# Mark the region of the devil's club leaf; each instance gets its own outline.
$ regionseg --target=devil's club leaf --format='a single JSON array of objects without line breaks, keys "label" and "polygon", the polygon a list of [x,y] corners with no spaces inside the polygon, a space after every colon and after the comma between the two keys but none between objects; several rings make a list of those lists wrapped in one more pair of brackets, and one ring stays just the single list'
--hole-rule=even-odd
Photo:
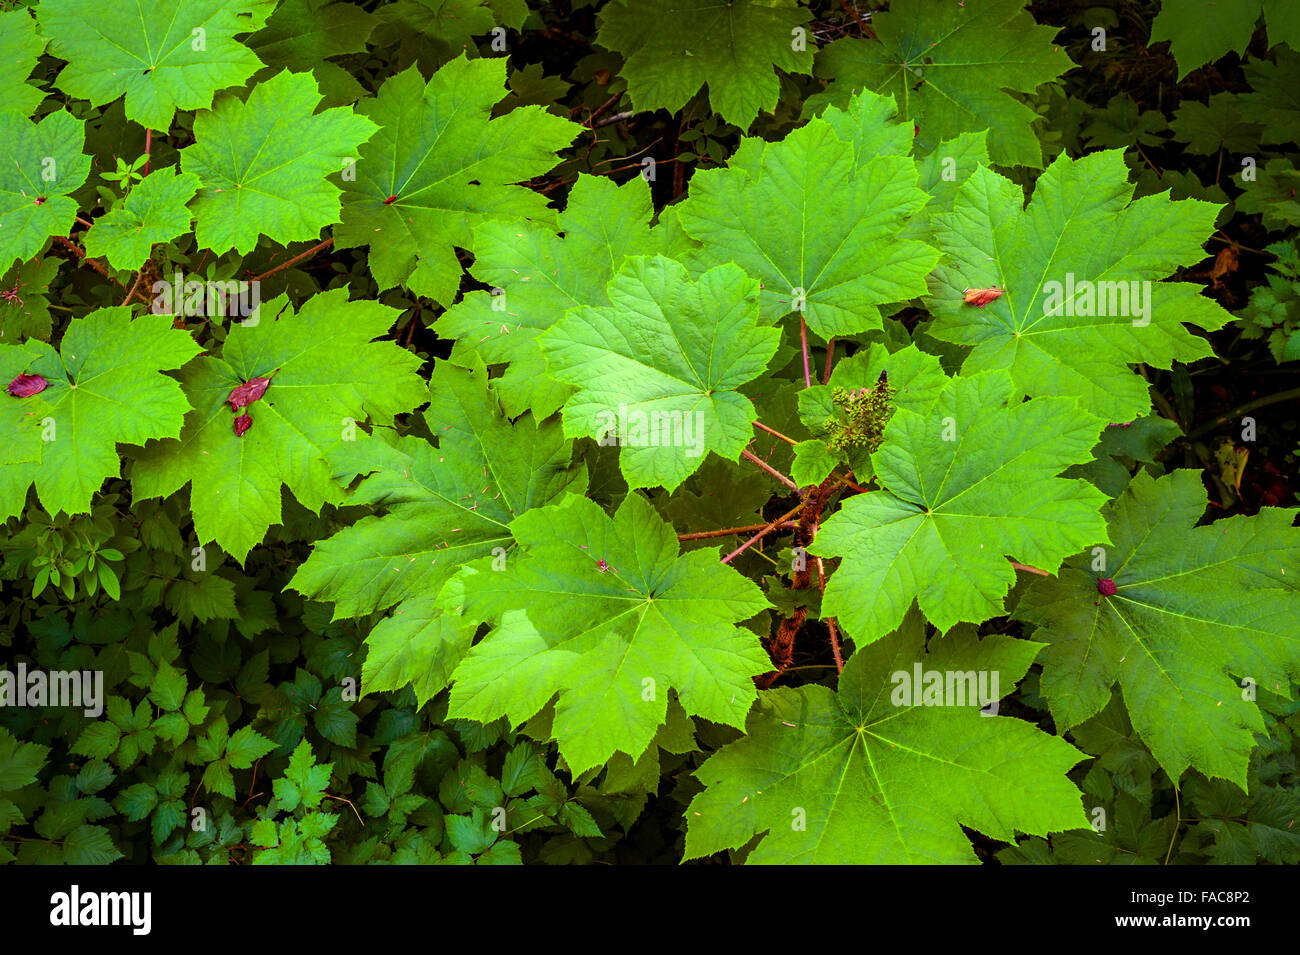
[{"label": "devil's club leaf", "polygon": [[632,487],[662,485],[671,491],[699,467],[706,449],[735,461],[752,438],[753,404],[736,389],[761,374],[778,347],[779,331],[758,326],[758,284],[733,265],[718,266],[692,282],[683,266],[665,257],[633,257],[608,286],[610,306],[576,308],[539,339],[552,376],[580,388],[564,405],[565,434],[596,437],[621,445],[620,468]]},{"label": "devil's club leaf", "polygon": [[0,12],[0,101],[4,107],[29,116],[45,96],[42,91],[26,81],[37,64],[37,58],[45,48],[45,40],[37,35],[36,24],[28,10],[21,8]]},{"label": "devil's club leaf", "polygon": [[471,651],[455,673],[450,714],[487,722],[503,715],[520,724],[559,692],[553,732],[574,775],[609,760],[617,750],[637,760],[665,721],[669,688],[675,690],[687,713],[739,727],[756,694],[752,678],[771,666],[754,633],[734,625],[768,606],[757,587],[717,559],[717,549],[702,549],[680,556],[673,530],[641,495],[629,494],[612,520],[593,502],[572,494],[561,504],[530,510],[511,523],[512,533],[525,552],[501,573],[481,561],[467,566],[445,586],[441,603],[447,612],[462,613],[468,622],[494,620],[498,626]]},{"label": "devil's club leaf", "polygon": [[[425,385],[415,372],[421,360],[390,341],[372,341],[389,330],[399,311],[371,301],[348,301],[347,289],[339,288],[311,296],[295,316],[283,298],[261,306],[258,323],[232,326],[220,357],[206,356],[186,369],[181,378],[194,408],[178,440],[153,443],[143,451],[132,477],[139,497],[166,496],[192,481],[191,500],[196,533],[202,544],[214,540],[241,562],[272,524],[280,522],[281,485],[287,486],[301,504],[313,511],[343,498],[343,490],[333,479],[324,454],[356,435],[356,422],[371,416],[382,423],[426,400]],[[238,436],[229,397],[235,386],[274,372],[274,384],[256,405],[256,425]]]},{"label": "devil's club leaf", "polygon": [[796,42],[799,31],[805,31],[811,14],[791,0],[733,0],[727,3],[699,3],[686,0],[614,0],[602,8],[598,43],[625,56],[623,72],[632,104],[637,110],[666,109],[677,112],[706,84],[711,108],[729,122],[746,129],[752,124],[760,110],[770,112],[777,108],[779,81],[774,68],[793,73],[811,73],[814,54]]},{"label": "devil's club leaf", "polygon": [[491,381],[508,415],[514,416],[529,408],[541,419],[558,409],[574,389],[549,376],[536,336],[559,321],[566,309],[581,305],[609,305],[606,286],[628,253],[644,253],[651,243],[649,223],[653,212],[649,188],[640,176],[619,187],[606,176],[579,176],[559,217],[560,237],[548,226],[534,222],[483,222],[474,229],[475,260],[471,274],[501,292],[472,291],[438,319],[439,334],[458,338],[452,360],[469,363],[478,358],[489,364],[511,362],[504,375]]},{"label": "devil's club leaf", "polygon": [[51,113],[35,124],[16,112],[0,112],[0,269],[7,270],[16,261],[26,261],[40,252],[46,240],[53,235],[66,235],[74,223],[78,205],[69,195],[86,181],[91,158],[81,153],[84,140],[84,125],[65,111]]},{"label": "devil's club leaf", "polygon": [[952,379],[924,414],[902,406],[893,414],[873,463],[883,490],[854,496],[822,525],[812,550],[822,556],[844,556],[827,586],[822,610],[838,619],[860,644],[875,640],[897,627],[914,598],[927,618],[943,631],[960,621],[981,621],[1004,612],[1002,600],[1016,579],[1008,557],[1052,572],[1081,547],[1105,540],[1105,525],[1097,511],[1106,496],[1086,482],[1055,477],[1068,466],[1087,461],[1105,422],[1079,410],[1075,402],[1065,397],[1018,402],[1005,372]]},{"label": "devil's club leaf", "polygon": [[1265,18],[1270,46],[1286,41],[1294,47],[1300,44],[1300,17],[1292,0],[1236,0],[1232,3],[1208,3],[1203,0],[1161,0],[1160,12],[1151,24],[1150,42],[1171,41],[1170,51],[1177,63],[1179,80],[1195,69],[1220,58],[1232,50],[1242,54],[1251,40],[1262,11]]},{"label": "devil's club leaf", "polygon": [[880,41],[847,38],[833,42],[818,55],[816,74],[835,80],[826,93],[809,99],[804,110],[811,113],[828,101],[844,105],[854,90],[865,89],[894,96],[904,117],[917,125],[920,144],[927,151],[962,132],[989,131],[988,150],[994,163],[1042,168],[1042,148],[1031,126],[1038,114],[1006,91],[1031,92],[1075,66],[1064,51],[1051,43],[1058,27],[1036,25],[1024,8],[1024,0],[981,0],[961,5],[951,0],[895,0],[887,13],[873,15],[871,24]]},{"label": "devil's club leaf", "polygon": [[[1201,244],[1213,231],[1218,206],[1197,200],[1171,201],[1167,193],[1131,200],[1133,189],[1121,150],[1110,150],[1073,161],[1063,154],[1039,177],[1032,200],[1024,206],[1022,186],[982,168],[961,187],[952,213],[936,216],[937,238],[948,257],[931,278],[930,310],[937,316],[927,331],[936,338],[972,347],[962,369],[969,374],[992,368],[1008,368],[1018,388],[1028,394],[1080,396],[1083,407],[1112,421],[1128,421],[1150,410],[1147,382],[1129,370],[1128,363],[1142,362],[1164,368],[1213,354],[1209,344],[1183,327],[1186,322],[1214,331],[1233,317],[1194,284],[1156,281],[1205,256]],[[1004,293],[981,309],[964,303],[964,289],[996,286]]]},{"label": "devil's club leaf", "polygon": [[[1052,645],[1040,657],[1044,669],[1041,686],[1058,727],[1066,730],[1103,709],[1117,681],[1134,727],[1173,781],[1189,767],[1245,785],[1252,735],[1265,729],[1256,704],[1246,699],[1238,680],[1248,677],[1259,686],[1285,696],[1300,671],[1300,574],[1295,571],[1295,555],[1300,552],[1300,532],[1291,527],[1295,509],[1264,508],[1255,516],[1236,516],[1195,528],[1207,504],[1199,472],[1183,470],[1156,479],[1140,471],[1121,497],[1106,508],[1113,546],[1072,559],[1056,580],[1037,581],[1016,607],[1015,616],[1041,626],[1034,635]],[[1099,586],[1100,578],[1112,579],[1114,594]]]},{"label": "devil's club leaf", "polygon": [[346,108],[334,108],[312,115],[321,98],[313,75],[284,72],[255,86],[245,103],[232,96],[222,97],[211,112],[198,114],[194,123],[195,144],[181,152],[183,167],[201,178],[203,185],[193,206],[197,223],[196,236],[201,247],[232,248],[241,253],[253,250],[261,233],[281,243],[316,238],[322,228],[339,220],[340,190],[324,178],[327,174],[340,172],[344,161],[354,157],[357,146],[374,134],[377,126]]},{"label": "devil's club leaf", "polygon": [[[923,242],[898,238],[909,217],[925,204],[928,197],[917,185],[917,166],[905,153],[911,143],[909,127],[889,122],[895,111],[891,100],[865,94],[854,98],[847,113],[834,110],[833,122],[817,118],[777,143],[748,139],[729,168],[699,172],[693,177],[688,200],[676,207],[684,232],[705,245],[687,261],[701,269],[732,261],[762,282],[762,317],[770,322],[794,310],[802,310],[810,329],[825,338],[882,327],[878,305],[906,300],[925,293],[925,277],[939,260],[939,252]],[[874,135],[855,144],[856,133],[870,127]]]},{"label": "devil's club leaf", "polygon": [[462,56],[442,67],[427,84],[414,67],[387,80],[374,99],[364,101],[356,108],[382,127],[361,150],[354,181],[344,178],[343,220],[334,232],[339,247],[370,245],[369,266],[381,290],[399,285],[450,304],[463,272],[453,249],[474,250],[472,227],[485,219],[550,218],[544,197],[512,184],[545,172],[556,163],[555,153],[571,142],[580,127],[534,106],[515,109],[499,119],[488,120],[493,106],[505,95],[505,58],[467,60]]},{"label": "devil's club leaf", "polygon": [[41,461],[40,423],[48,413],[49,405],[38,396],[48,387],[48,382],[42,376],[23,373],[31,361],[31,353],[20,347],[0,347],[0,380],[9,380],[5,392],[0,398],[0,425],[6,438],[0,445],[0,465]]},{"label": "devil's club leaf", "polygon": [[215,91],[242,84],[263,64],[248,48],[234,40],[234,35],[258,30],[276,5],[270,0],[176,0],[164,11],[148,8],[134,0],[46,0],[36,9],[42,32],[50,38],[50,52],[70,62],[55,81],[60,90],[99,106],[125,96],[126,117],[152,130],[168,130],[177,109],[190,110],[210,107]]},{"label": "devil's club leaf", "polygon": [[88,255],[104,255],[116,269],[138,268],[149,256],[154,243],[168,241],[189,231],[192,216],[186,205],[199,188],[199,178],[189,173],[178,175],[173,167],[155,171],[135,186],[125,200],[96,221],[86,235],[85,244]]},{"label": "devil's club leaf", "polygon": [[421,703],[439,690],[467,648],[473,631],[444,616],[430,601],[464,562],[496,552],[503,563],[513,542],[508,524],[527,510],[553,502],[567,489],[585,491],[585,474],[569,467],[573,443],[564,440],[557,421],[536,427],[528,416],[513,425],[494,409],[484,375],[439,362],[432,377],[432,403],[424,417],[439,446],[414,437],[363,436],[332,454],[336,476],[345,481],[368,474],[348,501],[384,506],[388,514],[368,517],[319,543],[293,579],[292,586],[310,596],[335,602],[335,617],[359,616],[402,602],[393,617],[380,624],[367,640],[371,648],[362,674],[368,690],[396,689],[413,680]]},{"label": "devil's club leaf", "polygon": [[178,382],[161,372],[181,367],[201,350],[185,331],[173,329],[170,316],[144,315],[132,321],[129,308],[102,308],[72,322],[64,334],[59,352],[45,342],[29,341],[21,346],[0,346],[0,371],[7,371],[23,357],[24,372],[44,378],[49,385],[38,395],[20,400],[2,396],[2,401],[31,407],[33,421],[43,430],[40,463],[0,466],[0,518],[20,513],[28,487],[34,482],[41,504],[48,512],[88,513],[92,494],[121,469],[117,444],[144,444],[147,440],[177,435],[189,406]]},{"label": "devil's club leaf", "polygon": [[[980,707],[1013,690],[1042,645],[999,636],[983,638],[955,633],[935,641],[924,651],[924,625],[914,613],[897,633],[855,652],[841,673],[838,693],[819,685],[765,692],[747,725],[747,735],[711,756],[695,774],[706,788],[687,807],[686,859],[740,846],[766,832],[746,860],[755,863],[888,864],[954,864],[979,862],[960,826],[1011,842],[1016,832],[1042,834],[1085,826],[1080,794],[1065,774],[1085,754],[1019,719],[982,715]],[[964,698],[940,701],[943,705],[916,705],[898,675],[913,678],[916,671],[967,674],[976,679],[959,683]]]}]

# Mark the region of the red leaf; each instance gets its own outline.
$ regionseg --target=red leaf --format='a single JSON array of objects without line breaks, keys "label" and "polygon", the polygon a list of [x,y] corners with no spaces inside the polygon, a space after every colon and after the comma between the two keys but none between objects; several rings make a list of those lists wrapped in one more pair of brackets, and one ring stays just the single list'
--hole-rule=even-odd
[{"label": "red leaf", "polygon": [[268,377],[256,377],[232,389],[227,399],[233,410],[237,410],[258,400],[263,396],[270,382]]},{"label": "red leaf", "polygon": [[237,437],[242,437],[249,429],[253,423],[251,417],[246,414],[238,416],[234,421],[234,430]]},{"label": "red leaf", "polygon": [[44,391],[48,385],[48,381],[39,375],[27,374],[20,374],[7,386],[7,391],[10,395],[21,398],[29,397]]},{"label": "red leaf", "polygon": [[995,286],[987,289],[965,289],[963,295],[963,301],[967,304],[973,304],[981,308],[1000,297],[1004,291]]}]

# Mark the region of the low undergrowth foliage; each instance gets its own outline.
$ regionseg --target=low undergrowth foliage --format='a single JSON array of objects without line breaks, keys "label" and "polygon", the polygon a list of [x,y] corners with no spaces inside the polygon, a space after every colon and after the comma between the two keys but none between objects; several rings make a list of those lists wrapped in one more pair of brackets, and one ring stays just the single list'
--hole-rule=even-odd
[{"label": "low undergrowth foliage", "polygon": [[1300,862],[1300,532],[1295,525],[1300,277],[1297,251],[1300,27],[1282,3],[1149,0],[1025,3],[1020,0],[742,0],[701,8],[664,0],[178,0],[166,11],[123,0],[0,3],[0,647],[0,862],[289,864],[662,862],[1039,864]]}]

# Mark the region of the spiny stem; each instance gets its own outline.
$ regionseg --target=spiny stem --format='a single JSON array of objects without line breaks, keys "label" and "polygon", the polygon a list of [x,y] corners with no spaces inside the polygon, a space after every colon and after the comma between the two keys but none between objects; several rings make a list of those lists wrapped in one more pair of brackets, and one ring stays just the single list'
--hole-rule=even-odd
[{"label": "spiny stem", "polygon": [[[833,656],[838,673],[843,673],[844,663],[840,647],[836,625],[833,617],[827,617],[822,621],[827,625]],[[816,560],[818,569],[819,588],[824,598],[826,581],[823,559],[817,556]]]},{"label": "spiny stem", "polygon": [[747,449],[742,450],[742,456],[754,463],[761,469],[798,493],[802,493],[802,489],[794,481],[777,470]]},{"label": "spiny stem", "polygon": [[812,381],[811,382],[810,362],[806,324],[802,312],[800,313],[800,326],[801,348],[805,383],[805,387],[811,387]]},{"label": "spiny stem", "polygon": [[760,429],[788,443],[793,446],[797,446],[798,442],[793,439],[770,427],[757,420],[752,423]]},{"label": "spiny stem", "polygon": [[143,268],[137,272],[135,280],[121,303],[122,307],[128,305],[134,296],[139,286],[143,276]]},{"label": "spiny stem", "polygon": [[[675,535],[679,541],[714,538],[727,536],[739,533],[751,533],[768,528],[768,524],[757,524],[700,532],[696,532]],[[792,529],[798,525],[793,521],[787,521],[779,525],[780,529]]]},{"label": "spiny stem", "polygon": [[248,281],[260,281],[307,258],[332,245],[334,238],[330,237],[296,256],[265,272],[252,278]]},{"label": "spiny stem", "polygon": [[828,384],[832,371],[832,363],[834,355],[835,343],[835,338],[832,337],[828,339],[826,354],[826,363],[822,384]]},{"label": "spiny stem", "polygon": [[736,549],[721,559],[721,563],[726,564],[738,556],[773,530],[787,522],[795,515],[799,513],[805,505],[806,501],[801,501],[798,505],[769,524],[752,537],[748,539]]},{"label": "spiny stem", "polygon": [[1228,412],[1199,427],[1195,428],[1186,435],[1186,440],[1191,441],[1229,422],[1248,411],[1283,401],[1295,398],[1300,398],[1300,387],[1253,400],[1242,404]]}]

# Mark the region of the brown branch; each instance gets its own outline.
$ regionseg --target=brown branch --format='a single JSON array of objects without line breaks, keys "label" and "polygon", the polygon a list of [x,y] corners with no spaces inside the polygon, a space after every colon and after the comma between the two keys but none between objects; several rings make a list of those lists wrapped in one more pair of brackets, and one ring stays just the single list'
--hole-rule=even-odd
[{"label": "brown branch", "polygon": [[747,449],[742,450],[742,456],[756,465],[761,469],[798,493],[802,493],[802,489],[791,479],[777,470]]},{"label": "brown branch", "polygon": [[783,525],[788,521],[804,507],[806,502],[802,502],[766,526],[752,537],[748,539],[737,548],[729,554],[721,558],[720,562],[724,564],[728,563],[772,531]]},{"label": "brown branch", "polygon": [[[838,673],[842,673],[844,664],[839,642],[835,621],[833,617],[822,618],[828,628],[833,657]],[[818,572],[819,588],[823,598],[825,593],[826,579],[822,557],[816,557]]]},{"label": "brown branch", "polygon": [[[700,532],[696,532],[675,535],[679,541],[714,538],[728,536],[739,533],[752,533],[756,531],[766,531],[771,526],[767,524],[757,524]],[[779,525],[779,529],[792,529],[798,525],[793,521],[786,521]]]},{"label": "brown branch", "polygon": [[122,307],[128,305],[135,294],[143,277],[144,272],[143,268],[138,271],[134,282],[121,303]]},{"label": "brown branch", "polygon": [[1015,569],[1031,573],[1042,576],[1051,576],[1050,572],[1031,566],[1011,561],[1011,564]]},{"label": "brown branch", "polygon": [[256,276],[249,280],[253,282],[260,281],[303,260],[332,245],[334,241],[332,236],[296,256],[265,272]]},{"label": "brown branch", "polygon": [[864,34],[872,39],[878,39],[874,31],[862,17],[855,8],[851,9],[848,4],[847,0],[840,0],[840,4],[846,12],[852,16],[856,20]]},{"label": "brown branch", "polygon": [[797,446],[798,442],[781,433],[757,420],[752,423],[756,427],[788,443],[793,446]]}]

